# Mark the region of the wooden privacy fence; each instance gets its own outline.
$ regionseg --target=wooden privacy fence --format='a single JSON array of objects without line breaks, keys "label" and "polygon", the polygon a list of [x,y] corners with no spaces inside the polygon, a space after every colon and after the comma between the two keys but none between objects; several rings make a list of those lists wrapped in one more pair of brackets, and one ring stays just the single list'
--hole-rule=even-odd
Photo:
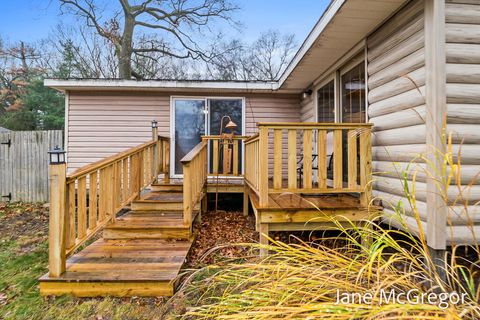
[{"label": "wooden privacy fence", "polygon": [[49,202],[48,171],[48,151],[52,149],[57,145],[63,148],[63,131],[59,130],[51,130],[49,131],[14,131],[0,132],[0,197],[0,201],[6,201]]},{"label": "wooden privacy fence", "polygon": [[170,139],[157,136],[155,128],[153,140],[115,155],[81,168],[66,176],[66,164],[50,165],[51,193],[50,222],[50,247],[49,251],[50,277],[58,276],[65,271],[65,259],[109,222],[114,221],[118,212],[126,205],[138,197],[143,189],[154,181],[161,172],[168,178]]},{"label": "wooden privacy fence", "polygon": [[[275,193],[300,193],[315,194],[338,193],[361,193],[362,205],[367,205],[370,197],[371,167],[371,124],[343,123],[336,124],[308,123],[258,123],[260,133],[246,140],[246,172],[245,179],[253,191],[258,195],[260,206],[268,206],[268,194]],[[333,174],[329,179],[328,172],[330,158]],[[298,171],[301,166],[303,181],[299,181]],[[330,154],[326,154],[328,149],[332,149]]]}]

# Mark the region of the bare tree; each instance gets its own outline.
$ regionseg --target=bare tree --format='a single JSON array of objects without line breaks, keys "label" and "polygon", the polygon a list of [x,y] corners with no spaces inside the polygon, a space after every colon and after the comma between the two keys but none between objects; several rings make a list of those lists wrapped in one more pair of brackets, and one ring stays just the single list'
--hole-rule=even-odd
[{"label": "bare tree", "polygon": [[[211,32],[211,23],[216,20],[221,20],[235,23],[231,15],[238,7],[227,0],[203,0],[199,1],[183,0],[145,0],[141,1],[127,0],[117,0],[120,8],[107,10],[101,8],[100,0],[60,0],[61,7],[81,17],[85,18],[88,26],[92,27],[103,37],[113,44],[118,61],[119,73],[120,78],[142,77],[132,69],[132,56],[150,58],[151,52],[180,59],[202,59],[207,61],[213,58],[216,54],[201,45],[194,33]],[[153,31],[160,31],[156,37],[139,37],[134,35],[137,28]],[[104,18],[103,14],[109,14],[108,18]]]},{"label": "bare tree", "polygon": [[208,77],[217,80],[249,80],[249,73],[247,69],[247,53],[248,47],[239,40],[235,39],[225,44],[220,44],[221,47],[235,47],[238,49],[230,51],[224,51],[224,54],[217,56],[205,65],[205,71]]},{"label": "bare tree", "polygon": [[282,36],[279,31],[270,30],[262,34],[257,41],[252,44],[249,55],[247,59],[248,63],[247,68],[251,79],[262,80],[268,80],[272,81],[278,79],[283,71],[287,66],[296,50],[296,44],[294,35],[286,35]]},{"label": "bare tree", "polygon": [[[118,78],[118,59],[116,58],[115,49],[111,42],[100,36],[88,27],[76,25],[69,26],[58,24],[54,31],[46,40],[42,41],[42,50],[49,53],[40,61],[46,70],[50,70],[50,76],[70,78]],[[68,71],[65,70],[66,64],[69,64]]]},{"label": "bare tree", "polygon": [[[232,80],[249,80],[272,81],[278,80],[290,61],[297,47],[294,35],[283,35],[278,31],[271,30],[262,33],[258,39],[250,45],[244,44],[238,40],[232,41],[238,49],[219,56],[214,59],[206,66],[209,76],[215,79]],[[226,46],[233,47],[232,43]]]}]

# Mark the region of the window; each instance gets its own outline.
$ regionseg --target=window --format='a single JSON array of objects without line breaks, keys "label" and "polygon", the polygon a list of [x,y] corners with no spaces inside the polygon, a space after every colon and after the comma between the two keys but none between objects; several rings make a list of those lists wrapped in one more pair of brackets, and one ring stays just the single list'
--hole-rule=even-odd
[{"label": "window", "polygon": [[317,104],[318,112],[317,121],[325,123],[331,123],[335,122],[335,90],[334,79],[327,84],[319,89],[317,92]]},{"label": "window", "polygon": [[366,111],[365,113],[366,105],[365,78],[365,66],[363,62],[341,76],[341,92],[342,96],[341,121],[345,123],[362,123],[366,121]]}]

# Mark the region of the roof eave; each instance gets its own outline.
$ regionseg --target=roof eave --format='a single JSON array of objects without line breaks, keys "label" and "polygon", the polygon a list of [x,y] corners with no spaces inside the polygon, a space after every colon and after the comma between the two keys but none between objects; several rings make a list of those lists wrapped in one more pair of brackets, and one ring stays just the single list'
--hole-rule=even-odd
[{"label": "roof eave", "polygon": [[44,85],[61,91],[76,90],[132,90],[155,91],[207,91],[211,90],[218,91],[241,92],[267,92],[278,91],[278,82],[252,82],[206,81],[179,81],[147,80],[143,81],[114,79],[70,79],[66,80],[58,79],[44,79]]},{"label": "roof eave", "polygon": [[324,30],[345,2],[347,0],[333,0],[317,22],[306,38],[289,64],[282,74],[278,82],[278,86],[280,89],[289,76],[298,65],[312,46],[316,40]]}]

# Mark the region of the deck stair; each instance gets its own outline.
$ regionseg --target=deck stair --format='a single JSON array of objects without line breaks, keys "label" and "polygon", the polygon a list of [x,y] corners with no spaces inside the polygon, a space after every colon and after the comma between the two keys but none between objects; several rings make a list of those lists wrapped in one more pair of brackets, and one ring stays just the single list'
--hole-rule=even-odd
[{"label": "deck stair", "polygon": [[103,239],[177,239],[188,240],[190,236],[190,226],[184,224],[181,212],[151,211],[131,211],[118,218],[104,229],[103,234]]},{"label": "deck stair", "polygon": [[[185,260],[193,241],[191,226],[184,224],[183,215],[182,193],[174,190],[163,191],[149,191],[133,202],[129,211],[107,224],[103,231],[103,237],[67,259],[66,271],[59,277],[51,278],[47,275],[40,279],[41,294],[50,295],[72,294],[78,296],[169,296],[174,294],[175,281]],[[182,186],[176,182],[175,187]]]},{"label": "deck stair", "polygon": [[[183,210],[183,192],[173,191],[150,191],[142,196],[141,198],[132,202],[131,207],[133,211],[166,211],[164,210],[173,211],[179,211]],[[193,210],[198,210],[200,205],[197,205]]]},{"label": "deck stair", "polygon": [[170,181],[165,183],[163,179],[160,179],[154,183],[150,186],[150,190],[154,192],[159,192],[157,191],[164,192],[182,192],[183,190],[183,184],[181,180],[180,179],[176,179],[168,180]]}]

